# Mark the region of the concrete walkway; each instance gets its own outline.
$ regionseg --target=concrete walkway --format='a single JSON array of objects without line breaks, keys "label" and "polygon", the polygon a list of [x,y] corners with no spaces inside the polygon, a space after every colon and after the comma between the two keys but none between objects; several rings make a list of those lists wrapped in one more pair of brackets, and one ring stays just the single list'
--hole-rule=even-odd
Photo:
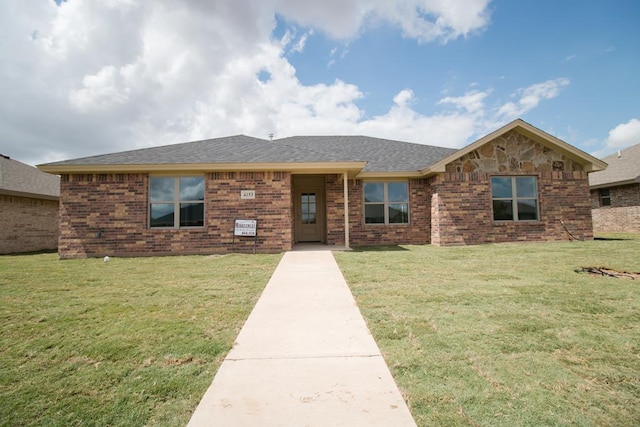
[{"label": "concrete walkway", "polygon": [[416,426],[414,421],[360,313],[331,252],[327,251],[286,252],[237,339],[191,419],[188,427],[219,426]]}]

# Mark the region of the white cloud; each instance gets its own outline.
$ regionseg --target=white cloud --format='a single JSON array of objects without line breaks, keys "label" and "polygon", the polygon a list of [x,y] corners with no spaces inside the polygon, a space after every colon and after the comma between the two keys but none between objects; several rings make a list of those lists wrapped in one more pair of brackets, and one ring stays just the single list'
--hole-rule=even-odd
[{"label": "white cloud", "polygon": [[321,1],[281,0],[276,2],[276,9],[286,17],[304,26],[310,26],[318,28],[335,38],[344,39],[354,38],[368,26],[384,22],[398,26],[406,37],[413,38],[421,42],[430,42],[434,40],[449,41],[461,36],[465,36],[485,28],[489,22],[488,0],[403,0],[399,1],[379,0],[327,0]]},{"label": "white cloud", "polygon": [[616,127],[609,131],[608,137],[605,142],[608,149],[618,149],[623,148],[640,143],[640,119],[633,118],[626,123],[619,124]]},{"label": "white cloud", "polygon": [[562,89],[569,85],[570,81],[566,78],[560,78],[552,80],[548,80],[544,82],[532,85],[518,91],[515,95],[520,98],[514,102],[508,102],[501,106],[498,111],[498,115],[504,120],[511,120],[521,116],[539,105],[540,101],[557,97]]},{"label": "white cloud", "polygon": [[[0,38],[6,41],[8,48],[0,53],[0,89],[4,95],[0,105],[0,141],[8,141],[10,148],[0,149],[15,158],[34,163],[240,133],[266,138],[272,131],[276,138],[299,134],[363,134],[445,146],[460,146],[485,129],[487,122],[508,120],[513,114],[525,112],[557,94],[569,82],[565,79],[551,80],[517,91],[518,100],[503,106],[498,113],[485,106],[491,91],[475,89],[459,96],[447,96],[435,104],[432,115],[418,112],[421,102],[410,87],[400,91],[390,100],[388,110],[372,117],[360,105],[366,95],[355,83],[338,79],[328,83],[306,84],[300,82],[287,54],[291,52],[303,52],[313,27],[336,38],[352,39],[382,21],[398,26],[406,36],[424,42],[435,40],[444,42],[482,30],[488,23],[487,0],[469,1],[421,0],[388,1],[342,0],[313,1],[275,0],[249,2],[241,9],[234,0],[138,2],[131,0],[100,2],[76,0],[56,6],[54,2],[10,2],[0,19]],[[307,27],[299,38],[290,31],[280,40],[274,38],[275,13]],[[350,51],[342,46],[330,53],[329,58],[343,57]],[[261,72],[271,77],[259,79]]]}]

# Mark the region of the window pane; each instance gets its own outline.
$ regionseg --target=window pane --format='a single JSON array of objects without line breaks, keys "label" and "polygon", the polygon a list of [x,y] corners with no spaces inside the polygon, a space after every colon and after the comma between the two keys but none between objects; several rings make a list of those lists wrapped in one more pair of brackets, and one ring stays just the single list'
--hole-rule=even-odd
[{"label": "window pane", "polygon": [[151,209],[150,218],[150,227],[174,227],[174,204],[151,204],[150,211]]},{"label": "window pane", "polygon": [[309,213],[308,222],[306,223],[311,224],[315,224],[316,222],[316,215],[313,213],[311,213],[310,215]]},{"label": "window pane", "polygon": [[365,183],[364,188],[365,202],[384,202],[384,183]]},{"label": "window pane", "polygon": [[191,201],[204,200],[204,178],[200,177],[188,177],[186,178],[180,178],[180,200]]},{"label": "window pane", "polygon": [[511,177],[491,177],[492,189],[492,194],[493,198],[512,198],[512,190]]},{"label": "window pane", "polygon": [[518,220],[537,220],[537,201],[532,199],[533,200],[518,200]]},{"label": "window pane", "polygon": [[311,203],[315,203],[316,197],[315,193],[310,193],[309,196],[309,200]]},{"label": "window pane", "polygon": [[404,224],[409,222],[408,213],[408,204],[389,204],[389,224]]},{"label": "window pane", "polygon": [[493,212],[494,220],[513,220],[513,208],[512,201],[508,200],[493,200]]},{"label": "window pane", "polygon": [[204,225],[204,203],[180,203],[180,227],[200,226]]},{"label": "window pane", "polygon": [[309,212],[309,205],[305,203],[306,204],[302,204],[301,209],[302,209],[302,213],[305,214]]},{"label": "window pane", "polygon": [[408,202],[408,184],[405,182],[389,182],[388,185],[388,202]]},{"label": "window pane", "polygon": [[365,205],[365,223],[370,224],[376,224],[380,223],[384,224],[384,204],[372,204],[370,205]]},{"label": "window pane", "polygon": [[517,197],[530,197],[534,198],[537,196],[536,191],[536,177],[516,177],[516,189]]},{"label": "window pane", "polygon": [[150,201],[155,202],[161,201],[165,201],[165,202],[174,200],[175,178],[159,177],[151,177],[150,180]]}]

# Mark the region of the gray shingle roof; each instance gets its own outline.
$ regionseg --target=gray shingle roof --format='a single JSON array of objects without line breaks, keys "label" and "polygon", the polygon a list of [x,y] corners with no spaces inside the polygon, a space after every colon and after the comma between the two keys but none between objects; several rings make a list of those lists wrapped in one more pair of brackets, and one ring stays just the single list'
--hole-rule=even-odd
[{"label": "gray shingle roof", "polygon": [[640,182],[640,144],[635,145],[620,151],[620,158],[616,153],[601,159],[609,165],[605,170],[593,173],[589,175],[589,182],[592,187],[596,186],[601,187],[607,185],[613,185],[634,182]]},{"label": "gray shingle roof", "polygon": [[279,144],[327,153],[333,153],[344,159],[367,161],[366,165],[362,172],[399,172],[420,170],[450,155],[458,150],[454,149],[362,136],[295,136],[274,141]]},{"label": "gray shingle roof", "polygon": [[60,180],[58,176],[40,171],[33,167],[0,154],[0,193],[21,195],[46,198],[50,199],[59,197]]},{"label": "gray shingle roof", "polygon": [[363,161],[367,162],[364,172],[417,171],[451,154],[455,149],[444,148],[362,136],[299,136],[270,141],[241,135],[233,136],[101,155],[50,163],[46,166],[76,166],[172,164],[257,163],[302,163],[325,162],[352,162]]}]

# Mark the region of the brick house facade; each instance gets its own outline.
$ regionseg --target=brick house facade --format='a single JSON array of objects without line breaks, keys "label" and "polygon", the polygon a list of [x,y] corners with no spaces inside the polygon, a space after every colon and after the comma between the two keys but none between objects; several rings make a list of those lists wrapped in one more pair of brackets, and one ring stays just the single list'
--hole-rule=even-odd
[{"label": "brick house facade", "polygon": [[[254,239],[234,235],[234,220],[241,218],[259,221],[255,249],[259,252],[289,251],[296,243],[310,241],[342,246],[417,244],[456,245],[522,241],[593,239],[588,174],[607,165],[524,122],[518,120],[460,150],[447,149],[362,137],[299,137],[271,142],[238,137],[163,147],[159,155],[153,148],[44,165],[40,168],[61,174],[59,255],[63,258],[112,255],[131,256],[166,254],[203,254],[253,251]],[[173,177],[180,177],[169,201],[156,199],[151,181],[161,182],[164,176],[171,187]],[[193,175],[202,189],[198,200],[177,200],[183,197],[182,178]],[[170,209],[173,223],[155,228],[154,209]],[[179,149],[184,163],[161,163],[171,148]],[[260,161],[235,158],[239,146],[246,152],[260,151]],[[197,226],[183,226],[178,217],[197,216]],[[207,148],[220,159],[203,161]],[[152,163],[141,164],[139,158],[154,159]],[[251,191],[251,198],[242,198],[243,191]],[[190,160],[189,149],[198,155]]]},{"label": "brick house facade", "polygon": [[590,192],[593,223],[594,232],[623,232],[640,233],[640,143],[603,159],[610,166],[604,171],[595,173],[590,175]]},{"label": "brick house facade", "polygon": [[0,254],[8,254],[47,251],[52,251],[57,248],[58,232],[58,216],[59,180],[57,176],[41,172],[35,168],[0,154]]}]

